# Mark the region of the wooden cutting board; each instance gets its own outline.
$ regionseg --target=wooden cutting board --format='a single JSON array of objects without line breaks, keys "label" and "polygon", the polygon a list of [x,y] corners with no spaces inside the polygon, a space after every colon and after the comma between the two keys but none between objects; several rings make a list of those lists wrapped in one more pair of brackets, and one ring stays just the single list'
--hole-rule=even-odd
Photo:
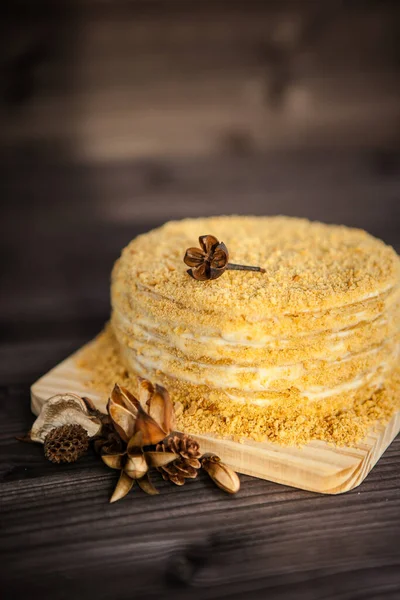
[{"label": "wooden cutting board", "polygon": [[[380,425],[370,432],[364,441],[350,447],[336,447],[323,442],[313,442],[301,448],[280,446],[274,443],[249,441],[242,443],[202,435],[194,436],[200,443],[202,452],[214,452],[238,472],[302,489],[328,494],[337,494],[351,490],[362,482],[400,430],[400,410],[386,426]],[[33,413],[38,414],[43,403],[50,397],[58,393],[72,392],[82,396],[88,396],[95,404],[97,408],[105,412],[106,405],[108,398],[91,389],[89,384],[90,372],[86,372],[75,365],[79,351],[62,362],[31,386],[31,405]]]}]

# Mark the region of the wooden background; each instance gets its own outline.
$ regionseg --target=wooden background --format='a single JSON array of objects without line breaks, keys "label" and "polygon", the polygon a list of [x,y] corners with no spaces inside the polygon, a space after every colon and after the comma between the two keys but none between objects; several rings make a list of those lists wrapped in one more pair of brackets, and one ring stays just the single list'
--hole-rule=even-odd
[{"label": "wooden background", "polygon": [[33,381],[99,331],[109,312],[109,272],[122,247],[135,235],[171,218],[219,213],[290,214],[363,227],[400,249],[400,193],[399,12],[396,1],[353,1],[212,2],[71,0],[25,2],[17,0],[1,7],[0,108],[0,247],[1,251],[0,324],[1,562],[3,598],[61,598],[173,598],[396,599],[400,593],[399,513],[400,440],[396,440],[361,487],[341,497],[320,496],[243,476],[240,495],[227,498],[203,476],[179,489],[160,482],[161,496],[150,499],[135,489],[121,504],[106,504],[116,478],[91,456],[72,466],[57,467],[45,462],[40,448],[16,443],[13,438],[30,427],[29,386]]}]

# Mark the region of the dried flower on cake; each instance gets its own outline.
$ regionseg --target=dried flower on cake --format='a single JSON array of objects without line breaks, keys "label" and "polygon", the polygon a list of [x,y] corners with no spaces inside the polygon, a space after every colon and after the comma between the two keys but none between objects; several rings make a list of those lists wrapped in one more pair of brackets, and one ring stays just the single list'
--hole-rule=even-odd
[{"label": "dried flower on cake", "polygon": [[227,270],[245,270],[250,271],[265,272],[264,268],[240,265],[229,263],[229,253],[225,244],[212,235],[204,235],[199,237],[200,249],[193,247],[187,249],[184,257],[184,261],[187,266],[191,267],[187,272],[195,279],[200,281],[213,280],[218,278]]}]

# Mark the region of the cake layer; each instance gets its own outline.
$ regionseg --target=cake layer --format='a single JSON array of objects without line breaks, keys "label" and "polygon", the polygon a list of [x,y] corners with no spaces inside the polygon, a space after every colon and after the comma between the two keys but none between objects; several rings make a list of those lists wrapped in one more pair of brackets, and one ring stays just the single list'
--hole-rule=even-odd
[{"label": "cake layer", "polygon": [[311,365],[300,362],[295,364],[277,367],[263,367],[213,366],[209,364],[177,359],[152,345],[145,353],[139,348],[127,348],[127,364],[130,369],[143,371],[150,370],[165,374],[170,377],[198,385],[205,384],[212,389],[230,389],[238,395],[244,392],[257,392],[269,391],[273,393],[296,389],[305,397],[314,397],[320,388],[327,389],[335,388],[358,378],[360,373],[369,373],[379,369],[391,369],[397,364],[399,357],[399,342],[400,336],[396,336],[383,345],[348,357],[339,361],[316,361]]},{"label": "cake layer", "polygon": [[323,406],[332,408],[333,413],[351,406],[355,401],[364,401],[390,381],[393,373],[399,371],[398,361],[390,364],[378,366],[375,370],[359,373],[353,378],[333,388],[323,385],[314,388],[314,394],[304,395],[298,388],[290,388],[280,391],[270,390],[256,393],[230,388],[213,388],[205,383],[200,384],[170,376],[148,365],[144,366],[138,361],[132,361],[132,352],[126,348],[120,350],[124,363],[131,366],[130,371],[142,377],[148,377],[158,381],[168,389],[175,399],[191,412],[200,407],[205,410],[210,407],[218,413],[232,405],[232,411],[240,413],[242,406],[255,406],[266,409],[266,415],[270,411],[280,410],[284,411],[295,410],[300,414],[304,408],[314,406],[314,410],[319,410]]},{"label": "cake layer", "polygon": [[262,334],[249,340],[242,339],[238,341],[220,330],[206,331],[195,322],[188,323],[189,328],[183,330],[172,322],[158,321],[137,306],[136,311],[128,316],[115,309],[112,315],[112,323],[121,344],[138,348],[144,354],[155,345],[159,350],[183,360],[191,360],[222,365],[253,366],[286,365],[299,361],[325,360],[327,356],[334,360],[375,347],[381,344],[396,331],[400,329],[400,305],[394,305],[391,310],[370,321],[363,321],[354,327],[337,330],[304,333],[290,338],[266,336]]},{"label": "cake layer", "polygon": [[[172,222],[137,238],[125,249],[114,271],[114,277],[122,276],[127,287],[133,290],[139,286],[183,307],[196,312],[240,319],[245,313],[247,320],[261,320],[269,315],[295,314],[306,311],[326,310],[366,301],[379,295],[399,284],[400,266],[398,257],[392,248],[363,231],[284,217],[213,217],[206,219],[190,219]],[[228,271],[220,279],[200,283],[187,277],[186,268],[182,260],[186,249],[197,244],[198,236],[210,233],[227,244],[232,262],[259,266],[265,269],[265,274]]]},{"label": "cake layer", "polygon": [[[373,320],[388,313],[392,307],[400,302],[400,285],[395,286],[366,300],[336,307],[328,310],[323,310],[317,305],[313,311],[291,313],[285,312],[280,313],[278,309],[273,315],[267,310],[263,313],[252,314],[245,302],[241,314],[237,316],[228,311],[223,315],[214,311],[211,305],[207,311],[193,308],[182,305],[175,300],[154,292],[144,292],[142,286],[127,279],[126,270],[118,268],[119,263],[113,273],[112,286],[112,306],[132,322],[142,318],[146,319],[157,327],[164,324],[178,334],[190,333],[200,328],[204,336],[214,336],[218,334],[227,341],[247,344],[252,341],[266,343],[276,338],[282,339],[325,332],[329,330],[336,331],[352,327],[364,322]],[[197,285],[207,285],[212,282],[196,282]]]}]

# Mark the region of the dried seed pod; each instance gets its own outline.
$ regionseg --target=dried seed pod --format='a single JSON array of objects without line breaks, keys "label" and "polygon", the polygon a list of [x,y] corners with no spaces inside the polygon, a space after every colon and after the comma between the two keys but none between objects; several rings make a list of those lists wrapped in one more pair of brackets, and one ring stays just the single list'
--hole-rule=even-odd
[{"label": "dried seed pod", "polygon": [[240,481],[236,472],[225,464],[221,462],[219,457],[214,455],[204,456],[201,462],[203,468],[208,474],[214,482],[219,487],[227,493],[234,494],[238,492],[240,488]]},{"label": "dried seed pod", "polygon": [[124,467],[124,471],[127,475],[133,479],[139,479],[145,475],[148,470],[148,466],[144,455],[145,454],[141,453],[136,455],[127,455],[127,459]]},{"label": "dried seed pod", "polygon": [[43,406],[39,415],[33,425],[30,434],[32,441],[43,443],[46,437],[54,428],[66,425],[81,425],[86,431],[89,437],[97,435],[101,427],[101,421],[96,417],[90,416],[85,402],[77,395],[70,393],[55,395],[47,400]]},{"label": "dried seed pod", "polygon": [[77,460],[87,452],[89,445],[89,438],[86,431],[81,425],[73,424],[69,424],[54,428],[46,437],[44,443],[44,452],[47,459],[52,462],[57,463],[67,462],[71,463]]}]

